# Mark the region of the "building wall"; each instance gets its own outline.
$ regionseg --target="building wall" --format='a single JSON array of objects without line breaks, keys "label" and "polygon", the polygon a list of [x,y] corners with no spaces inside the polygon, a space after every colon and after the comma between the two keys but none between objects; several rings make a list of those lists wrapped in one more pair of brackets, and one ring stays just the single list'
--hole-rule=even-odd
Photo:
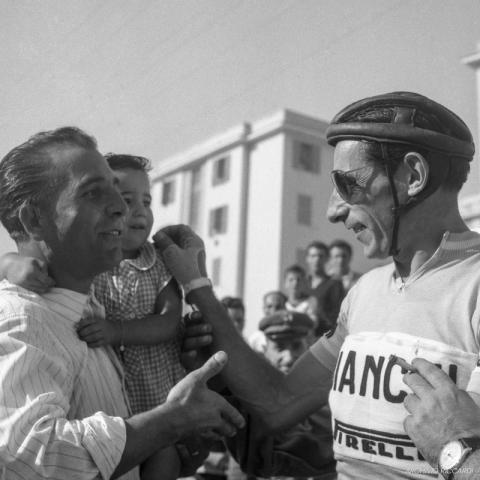
[{"label": "building wall", "polygon": [[247,323],[245,329],[247,333],[253,331],[261,317],[262,299],[263,294],[269,290],[277,289],[281,270],[281,259],[282,203],[282,190],[284,166],[283,162],[285,142],[283,133],[279,133],[255,143],[250,147],[248,206],[246,229],[246,248],[244,294],[244,298],[247,309]]},{"label": "building wall", "polygon": [[[243,195],[246,190],[243,172],[246,167],[244,160],[244,145],[240,145],[235,148],[210,159],[205,165],[206,180],[205,185],[205,195],[203,227],[201,234],[205,244],[207,256],[207,268],[209,272],[213,272],[213,261],[220,262],[219,281],[215,287],[218,296],[233,295],[241,295],[242,287],[238,282],[237,272],[244,267],[239,262],[244,245],[240,244],[243,213]],[[227,232],[211,236],[210,227],[210,211],[220,207],[227,207]],[[217,185],[212,184],[214,161],[227,156],[229,164],[229,179],[224,183]]]},{"label": "building wall", "polygon": [[[242,230],[244,226],[244,195],[247,190],[245,172],[248,166],[245,160],[245,145],[241,144],[231,149],[201,160],[193,165],[186,165],[185,168],[172,175],[165,175],[153,183],[152,190],[155,223],[153,231],[168,225],[183,223],[192,225],[196,231],[204,240],[207,256],[207,268],[211,275],[214,262],[220,262],[220,282],[214,286],[218,296],[231,295],[242,295],[244,286],[238,282],[243,278],[243,269],[239,263],[243,258],[242,251],[244,247],[240,241],[243,237]],[[227,229],[225,233],[211,234],[210,227],[211,217],[209,212],[220,207],[227,207]],[[213,185],[213,171],[215,162],[222,158],[228,158],[228,181]],[[175,190],[174,201],[167,205],[162,205],[162,193],[165,182],[175,181]],[[192,188],[193,168],[199,172],[199,183],[197,187],[196,206],[192,205]],[[194,207],[198,214],[194,222],[192,216]],[[242,270],[242,275],[237,275],[238,270]]]},{"label": "building wall", "polygon": [[[460,213],[470,229],[480,232],[480,194],[472,194],[474,195],[462,196],[460,198],[459,205]],[[461,62],[475,70],[476,92],[476,98],[477,120],[478,118],[477,124],[480,128],[480,44],[477,44],[477,53],[464,58]],[[473,162],[478,162],[478,155],[479,145],[476,145],[477,152],[474,157]],[[480,131],[477,137],[480,138]]]},{"label": "building wall", "polygon": [[[156,181],[152,183],[151,192],[152,190],[152,208],[154,215],[154,225],[152,231],[153,233],[158,229],[168,225],[175,224],[183,221],[182,210],[184,203],[184,189],[185,173],[182,171],[174,174],[165,176],[161,181]],[[167,205],[162,205],[162,198],[164,183],[169,182],[174,181],[174,201]]]},{"label": "building wall", "polygon": [[[281,271],[293,263],[298,263],[304,266],[303,250],[308,243],[315,239],[327,241],[329,225],[325,215],[325,210],[331,190],[329,175],[332,161],[332,149],[318,138],[296,133],[286,135],[286,151],[283,184],[283,210],[281,266]],[[315,145],[319,156],[319,171],[315,173],[302,170],[294,167],[294,148],[295,142],[303,142]],[[300,224],[297,217],[298,211],[298,195],[305,195],[311,198],[311,225]]]}]

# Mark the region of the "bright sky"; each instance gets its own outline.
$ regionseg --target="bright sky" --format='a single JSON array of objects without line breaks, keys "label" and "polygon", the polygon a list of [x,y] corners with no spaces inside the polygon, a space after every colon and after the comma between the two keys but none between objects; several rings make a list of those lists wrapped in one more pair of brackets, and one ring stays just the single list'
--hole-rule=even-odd
[{"label": "bright sky", "polygon": [[[69,124],[78,125],[97,137],[101,150],[142,154],[158,161],[243,121],[252,121],[285,107],[328,120],[343,106],[362,97],[394,90],[418,91],[448,106],[466,120],[478,141],[475,80],[474,71],[460,63],[461,58],[475,52],[480,38],[480,1],[471,0],[143,0],[2,0],[0,7],[0,68],[3,73],[0,97],[2,109],[0,135],[0,156],[37,131]],[[478,191],[479,174],[477,165],[465,190],[468,194]],[[14,246],[0,229],[0,254]]]}]

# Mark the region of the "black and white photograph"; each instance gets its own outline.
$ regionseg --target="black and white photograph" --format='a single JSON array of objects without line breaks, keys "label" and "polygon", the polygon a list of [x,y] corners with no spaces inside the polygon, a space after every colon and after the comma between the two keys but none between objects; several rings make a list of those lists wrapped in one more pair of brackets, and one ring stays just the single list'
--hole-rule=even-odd
[{"label": "black and white photograph", "polygon": [[480,1],[466,0],[0,0],[0,127],[0,480],[479,480],[480,472]]}]

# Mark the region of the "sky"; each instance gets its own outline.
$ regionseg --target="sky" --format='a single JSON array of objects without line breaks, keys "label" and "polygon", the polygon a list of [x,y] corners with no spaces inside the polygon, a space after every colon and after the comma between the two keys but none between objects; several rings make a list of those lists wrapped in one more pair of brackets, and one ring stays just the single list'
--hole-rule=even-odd
[{"label": "sky", "polygon": [[[416,91],[444,104],[461,116],[470,127],[478,145],[477,100],[474,71],[460,62],[462,58],[476,52],[480,37],[480,2],[475,0],[132,0],[3,0],[0,4],[0,67],[3,72],[0,91],[0,157],[38,131],[66,125],[77,125],[97,137],[100,150],[145,155],[157,162],[244,121],[255,121],[284,107],[327,120],[349,103],[363,97],[396,90]],[[464,191],[469,194],[479,192],[478,157]],[[5,232],[0,228],[0,254],[15,247]]]}]

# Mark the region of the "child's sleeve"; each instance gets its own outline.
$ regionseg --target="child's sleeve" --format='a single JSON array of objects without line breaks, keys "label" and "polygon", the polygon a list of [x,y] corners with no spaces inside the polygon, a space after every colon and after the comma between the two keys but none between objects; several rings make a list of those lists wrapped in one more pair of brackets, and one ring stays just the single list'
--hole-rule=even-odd
[{"label": "child's sleeve", "polygon": [[158,285],[158,293],[171,281],[173,277],[171,273],[168,269],[163,261],[161,254],[158,249],[155,248],[156,260],[155,268],[157,269]]}]

